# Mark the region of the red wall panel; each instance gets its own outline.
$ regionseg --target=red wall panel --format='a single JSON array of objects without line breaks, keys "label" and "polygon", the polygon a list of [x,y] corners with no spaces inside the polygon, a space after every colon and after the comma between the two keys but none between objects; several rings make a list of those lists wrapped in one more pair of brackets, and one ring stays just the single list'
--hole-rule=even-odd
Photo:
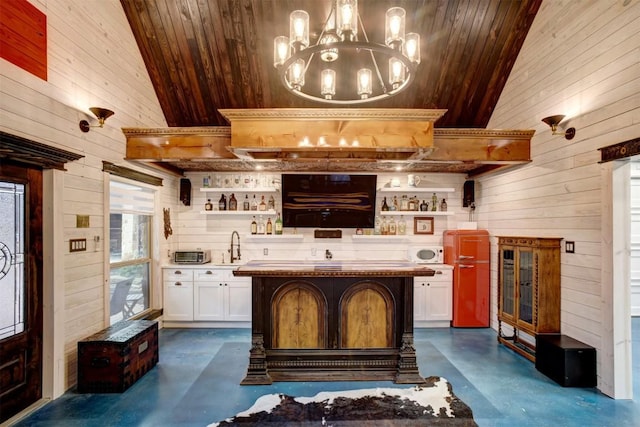
[{"label": "red wall panel", "polygon": [[26,0],[0,0],[0,57],[47,81],[47,34],[46,15],[32,5]]}]

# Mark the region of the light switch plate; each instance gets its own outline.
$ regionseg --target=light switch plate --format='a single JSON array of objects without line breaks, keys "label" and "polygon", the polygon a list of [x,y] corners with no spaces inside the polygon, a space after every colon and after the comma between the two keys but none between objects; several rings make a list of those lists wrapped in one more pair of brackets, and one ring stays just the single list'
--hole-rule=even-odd
[{"label": "light switch plate", "polygon": [[568,253],[575,253],[575,242],[573,241],[565,241],[565,252]]},{"label": "light switch plate", "polygon": [[75,252],[86,251],[86,238],[83,238],[79,239],[70,239],[69,244],[69,248],[70,252]]}]

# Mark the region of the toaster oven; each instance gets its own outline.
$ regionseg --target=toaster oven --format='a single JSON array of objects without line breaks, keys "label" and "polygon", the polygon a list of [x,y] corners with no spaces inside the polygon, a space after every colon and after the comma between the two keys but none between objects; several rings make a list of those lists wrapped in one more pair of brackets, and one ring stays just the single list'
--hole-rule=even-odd
[{"label": "toaster oven", "polygon": [[197,250],[193,251],[174,251],[174,263],[179,264],[202,264],[207,263],[211,261],[211,254],[210,250]]}]

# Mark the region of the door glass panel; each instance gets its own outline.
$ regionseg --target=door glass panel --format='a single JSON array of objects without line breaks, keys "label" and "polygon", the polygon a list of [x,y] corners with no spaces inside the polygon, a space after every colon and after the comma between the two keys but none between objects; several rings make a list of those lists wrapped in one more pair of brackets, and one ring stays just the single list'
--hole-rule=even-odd
[{"label": "door glass panel", "polygon": [[520,251],[519,264],[519,308],[519,319],[528,323],[532,323],[533,319],[533,285],[532,281],[533,277],[533,254],[529,251]]},{"label": "door glass panel", "polygon": [[25,185],[7,182],[0,182],[0,217],[4,220],[0,221],[0,339],[8,338],[23,332],[25,328],[25,317],[24,244],[24,221]]},{"label": "door glass panel", "polygon": [[508,249],[502,251],[503,263],[502,278],[503,282],[502,305],[502,312],[509,314],[514,315],[515,280],[514,279],[515,270],[514,261],[514,251]]}]

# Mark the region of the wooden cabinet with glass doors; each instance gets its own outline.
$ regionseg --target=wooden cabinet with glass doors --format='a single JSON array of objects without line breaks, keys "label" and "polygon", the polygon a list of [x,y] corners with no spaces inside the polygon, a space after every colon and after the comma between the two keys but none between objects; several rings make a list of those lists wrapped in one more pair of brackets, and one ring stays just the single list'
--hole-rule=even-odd
[{"label": "wooden cabinet with glass doors", "polygon": [[[559,333],[560,329],[560,244],[561,238],[499,237],[498,320],[498,341],[534,362],[535,360],[535,336],[540,333]],[[503,324],[509,325],[512,331],[512,335],[504,335]],[[530,335],[531,340],[521,340],[520,332]]]}]

